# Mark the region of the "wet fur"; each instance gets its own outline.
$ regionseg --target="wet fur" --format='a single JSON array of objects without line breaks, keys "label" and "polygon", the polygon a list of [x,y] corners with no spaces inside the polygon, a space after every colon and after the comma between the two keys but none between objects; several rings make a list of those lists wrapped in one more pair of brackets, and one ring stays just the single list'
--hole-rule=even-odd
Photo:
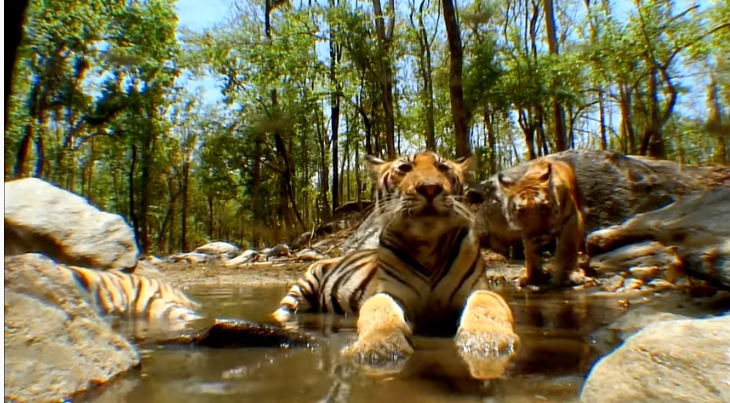
[{"label": "wet fur", "polygon": [[520,281],[522,285],[531,284],[539,285],[547,282],[547,276],[543,271],[540,247],[545,236],[556,236],[556,253],[552,285],[560,285],[566,283],[566,273],[572,273],[578,269],[578,253],[584,249],[584,222],[582,209],[579,202],[574,168],[570,164],[560,161],[543,158],[534,162],[522,178],[514,182],[500,175],[498,177],[501,189],[505,197],[503,206],[504,214],[510,226],[521,231],[526,261],[526,274]]},{"label": "wet fur", "polygon": [[375,214],[382,216],[384,225],[377,249],[356,251],[339,258],[323,260],[312,265],[285,296],[273,318],[285,323],[296,311],[332,312],[359,315],[357,322],[358,340],[342,352],[358,364],[387,370],[389,364],[410,356],[413,351],[412,334],[456,333],[457,344],[476,373],[492,374],[494,370],[480,369],[494,366],[494,359],[486,366],[484,358],[511,355],[520,343],[514,331],[511,310],[499,295],[483,290],[486,266],[480,250],[478,237],[470,211],[459,201],[470,164],[468,159],[453,161],[443,159],[431,152],[421,152],[386,162],[369,156],[366,163],[383,197],[378,201]]},{"label": "wet fur", "polygon": [[118,316],[140,318],[149,320],[180,321],[188,321],[203,317],[194,311],[200,305],[190,299],[181,291],[159,279],[145,277],[120,270],[101,271],[71,266],[57,266],[64,276],[68,277],[88,296],[88,300],[100,313]]}]

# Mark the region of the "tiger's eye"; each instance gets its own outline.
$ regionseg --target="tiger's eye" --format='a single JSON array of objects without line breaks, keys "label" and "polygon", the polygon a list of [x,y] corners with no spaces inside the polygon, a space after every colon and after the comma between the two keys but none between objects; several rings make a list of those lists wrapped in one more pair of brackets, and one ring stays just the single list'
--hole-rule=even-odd
[{"label": "tiger's eye", "polygon": [[406,173],[412,171],[413,168],[411,164],[406,163],[402,163],[398,165],[396,169],[401,172],[404,173]]},{"label": "tiger's eye", "polygon": [[451,168],[448,164],[444,163],[440,163],[437,165],[437,169],[441,172],[444,173],[448,172]]}]

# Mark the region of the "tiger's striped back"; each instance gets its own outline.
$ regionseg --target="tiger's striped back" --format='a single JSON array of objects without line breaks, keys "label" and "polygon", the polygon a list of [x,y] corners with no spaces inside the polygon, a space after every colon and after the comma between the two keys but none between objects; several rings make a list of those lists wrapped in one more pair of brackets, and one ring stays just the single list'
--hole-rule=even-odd
[{"label": "tiger's striped back", "polygon": [[100,313],[121,316],[140,318],[152,320],[187,321],[198,319],[202,316],[195,311],[199,304],[191,299],[180,290],[159,279],[146,277],[119,270],[100,271],[72,266],[58,266],[62,274],[77,284],[84,293],[88,295],[88,302],[94,306]]}]

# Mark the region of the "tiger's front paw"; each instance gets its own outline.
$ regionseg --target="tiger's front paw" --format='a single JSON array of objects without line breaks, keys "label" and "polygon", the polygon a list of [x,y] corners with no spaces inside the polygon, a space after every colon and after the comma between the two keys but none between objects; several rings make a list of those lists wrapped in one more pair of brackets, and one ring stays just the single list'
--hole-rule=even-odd
[{"label": "tiger's front paw", "polygon": [[367,373],[373,375],[386,375],[400,372],[408,359],[412,355],[414,351],[411,340],[401,332],[395,331],[396,332],[379,333],[369,335],[365,335],[359,338],[353,345],[346,347],[342,350],[342,355],[356,365],[360,367]]},{"label": "tiger's front paw", "polygon": [[271,317],[276,321],[280,323],[284,323],[290,320],[292,316],[292,314],[291,310],[285,307],[281,307],[271,314]]},{"label": "tiger's front paw", "polygon": [[482,330],[478,329],[460,329],[457,334],[456,339],[456,343],[462,355],[478,356],[482,357],[512,355],[516,353],[520,345],[520,340],[519,336],[510,330],[511,329],[486,329]]},{"label": "tiger's front paw", "polygon": [[471,376],[476,379],[485,380],[498,378],[505,372],[507,364],[515,356],[520,344],[519,336],[508,329],[498,330],[494,329],[476,330],[469,330],[463,329],[458,332],[456,338],[456,344],[460,355],[468,365]]}]

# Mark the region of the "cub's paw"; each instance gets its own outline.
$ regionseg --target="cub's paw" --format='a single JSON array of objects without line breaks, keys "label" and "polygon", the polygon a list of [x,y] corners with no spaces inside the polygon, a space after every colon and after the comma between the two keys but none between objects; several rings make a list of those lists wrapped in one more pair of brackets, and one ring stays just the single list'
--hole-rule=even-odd
[{"label": "cub's paw", "polygon": [[520,342],[519,336],[508,330],[495,330],[488,331],[460,330],[456,337],[456,344],[460,355],[468,365],[471,376],[476,379],[485,380],[499,378],[505,371],[508,363],[516,354],[519,348]]},{"label": "cub's paw", "polygon": [[550,284],[551,279],[550,275],[540,270],[536,270],[529,276],[526,274],[519,278],[519,287],[539,287],[544,286]]},{"label": "cub's paw", "polygon": [[353,344],[344,348],[341,352],[342,356],[364,370],[367,374],[376,375],[387,375],[400,372],[408,359],[413,354],[414,350],[410,340],[403,334],[399,332],[395,332],[381,337],[361,337]]}]

